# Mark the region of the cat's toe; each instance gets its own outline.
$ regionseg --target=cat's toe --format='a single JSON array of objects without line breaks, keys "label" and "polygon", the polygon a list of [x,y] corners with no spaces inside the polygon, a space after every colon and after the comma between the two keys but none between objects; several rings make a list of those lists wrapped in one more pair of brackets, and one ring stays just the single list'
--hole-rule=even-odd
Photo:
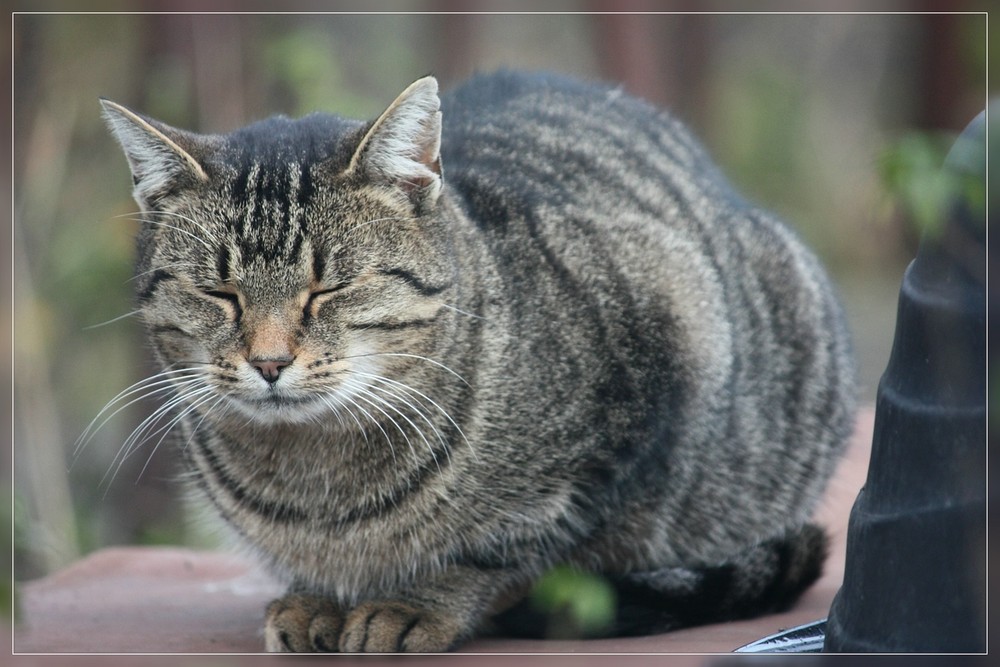
[{"label": "cat's toe", "polygon": [[268,652],[337,652],[343,621],[343,615],[337,605],[327,598],[304,594],[289,594],[270,603],[267,609],[265,627],[265,647]]},{"label": "cat's toe", "polygon": [[425,610],[402,602],[374,602],[360,605],[348,615],[340,640],[340,650],[344,652],[446,652],[457,643],[465,628],[459,620],[446,613]]}]

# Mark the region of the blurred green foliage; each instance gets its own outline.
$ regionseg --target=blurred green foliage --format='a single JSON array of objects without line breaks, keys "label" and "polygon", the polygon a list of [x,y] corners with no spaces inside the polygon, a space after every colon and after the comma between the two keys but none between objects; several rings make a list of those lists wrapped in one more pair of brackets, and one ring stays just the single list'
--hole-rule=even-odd
[{"label": "blurred green foliage", "polygon": [[557,566],[548,571],[533,588],[530,599],[532,606],[547,616],[546,635],[553,638],[573,638],[602,636],[611,628],[615,620],[616,606],[616,596],[613,586],[605,579],[597,575],[566,566]]},{"label": "blurred green foliage", "polygon": [[349,116],[356,111],[367,107],[367,101],[364,96],[353,94],[345,82],[339,58],[329,36],[316,27],[307,27],[278,35],[268,41],[258,54],[260,68],[283,88],[288,90],[291,98],[296,101],[289,112],[295,116],[301,116],[319,110],[329,109],[334,99],[339,112]]},{"label": "blurred green foliage", "polygon": [[[808,192],[790,189],[788,184],[797,182],[810,156],[797,148],[802,136],[808,131],[806,126],[808,105],[806,84],[787,65],[763,70],[746,63],[736,67],[738,72],[719,93],[723,109],[740,109],[739,114],[726,114],[727,127],[718,134],[726,140],[718,143],[717,152],[743,189],[762,201],[785,201],[786,211],[793,219],[801,217],[804,202],[808,200]],[[824,226],[814,219],[808,223],[811,228]]]},{"label": "blurred green foliage", "polygon": [[912,223],[920,235],[937,235],[949,217],[951,207],[958,201],[963,201],[973,207],[980,217],[985,214],[985,182],[982,177],[962,170],[944,168],[944,161],[956,138],[955,134],[915,132],[904,135],[884,149],[879,159],[879,174],[887,194],[901,210],[904,218]]}]

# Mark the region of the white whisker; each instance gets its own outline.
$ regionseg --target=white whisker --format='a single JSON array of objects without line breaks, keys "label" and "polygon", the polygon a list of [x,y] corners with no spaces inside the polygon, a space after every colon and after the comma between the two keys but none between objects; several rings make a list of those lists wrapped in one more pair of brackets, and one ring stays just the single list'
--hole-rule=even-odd
[{"label": "white whisker", "polygon": [[[175,224],[159,220],[150,219],[142,216],[141,214],[126,214],[118,217],[126,217],[140,223],[150,225],[159,226],[174,230],[195,240],[211,254],[215,254],[216,250],[214,246],[205,238],[198,235]],[[159,211],[148,211],[145,215],[171,215],[194,225],[206,233],[209,239],[213,236],[204,226],[188,217],[178,214]]]},{"label": "white whisker", "polygon": [[155,273],[155,272],[169,269],[184,268],[197,268],[197,265],[189,262],[177,262],[175,263],[165,264],[136,274],[130,278],[127,282],[132,282],[143,276]]},{"label": "white whisker", "polygon": [[193,218],[176,212],[161,211],[157,211],[157,215],[166,215],[181,219],[193,225],[205,233],[205,239],[212,239],[216,237],[216,235],[204,225]]},{"label": "white whisker", "polygon": [[392,216],[385,217],[368,220],[353,226],[346,231],[346,236],[356,232],[361,229],[380,222],[405,222],[415,220],[418,218],[412,216],[408,217]]},{"label": "white whisker", "polygon": [[466,316],[477,319],[485,321],[487,318],[483,316],[468,312],[461,309],[455,306],[446,303],[438,302],[441,307],[445,308]]},{"label": "white whisker", "polygon": [[[341,416],[341,412],[345,412],[354,420],[358,427],[358,432],[360,432],[366,443],[370,444],[368,440],[367,433],[358,418],[343,401],[335,396],[333,393],[318,396],[330,408],[332,413],[336,416],[340,425],[344,428],[347,428]],[[335,406],[330,404],[326,399],[335,400],[340,407]]]},{"label": "white whisker", "polygon": [[[385,394],[399,402],[408,408],[431,428],[450,462],[450,446],[446,439],[441,432],[420,407],[406,397],[405,395],[382,386],[370,385],[373,390]],[[436,453],[433,448],[423,433],[411,420],[407,419],[410,424],[421,437],[427,446],[436,463],[437,461]],[[365,373],[358,373],[382,383],[385,379],[379,376]]]},{"label": "white whisker", "polygon": [[[353,396],[352,399],[364,401],[368,405],[381,413],[393,424],[403,437],[411,452],[415,457],[415,451],[411,441],[407,434],[393,417],[376,403],[362,396]],[[370,392],[366,392],[364,387],[360,387],[355,383],[353,387],[356,391],[362,392],[370,394]],[[347,386],[347,382],[352,382],[354,378],[348,378],[344,385]]]},{"label": "white whisker", "polygon": [[223,414],[228,410],[228,404],[225,405],[226,395],[220,394],[217,399],[208,410],[205,411],[202,417],[192,429],[191,435],[187,439],[181,447],[182,451],[187,449],[190,445],[200,427],[205,420],[217,407],[221,403],[225,404]]},{"label": "white whisker", "polygon": [[[193,369],[186,368],[174,370],[166,370],[143,379],[126,388],[109,401],[105,405],[91,421],[77,439],[73,452],[75,461],[84,448],[99,430],[118,414],[135,403],[173,390],[177,383],[182,387],[189,383],[198,382],[199,372]],[[102,416],[123,400],[140,392],[141,395],[119,407],[106,417],[97,425]]]},{"label": "white whisker", "polygon": [[427,362],[441,368],[455,377],[467,386],[471,388],[471,384],[455,371],[442,363],[433,359],[420,355],[405,353],[379,353],[369,353],[344,357],[345,360],[357,358],[376,357],[380,356],[395,357],[411,358]]},{"label": "white whisker", "polygon": [[[204,225],[193,218],[176,212],[166,211],[147,211],[144,213],[137,212],[116,216],[116,218],[128,218],[141,223],[164,225],[188,234],[200,242],[207,248],[211,249],[209,240],[215,239],[216,235]],[[161,221],[151,220],[141,216],[143,215],[160,216],[166,216],[176,218],[188,223],[199,229],[206,236],[200,237],[181,228]]]},{"label": "white whisker", "polygon": [[120,447],[118,452],[112,460],[108,470],[101,480],[102,485],[107,479],[110,473],[111,478],[108,482],[108,488],[126,461],[137,448],[160,433],[166,434],[180,420],[173,418],[164,426],[157,427],[170,413],[174,408],[193,398],[201,396],[215,390],[201,382],[202,386],[187,392],[180,392],[165,403],[158,407],[138,425]]},{"label": "white whisker", "polygon": [[[421,430],[400,410],[395,405],[379,396],[376,395],[368,389],[375,389],[372,385],[365,384],[365,388],[355,387],[356,390],[361,392],[379,404],[387,407],[401,417],[420,437],[423,440],[436,464],[437,464],[437,458],[433,448]],[[408,436],[400,430],[410,447],[412,454],[416,455]],[[385,414],[392,420],[386,412]]]},{"label": "white whisker", "polygon": [[[388,434],[377,420],[366,410],[351,398],[349,402],[351,407],[353,407],[358,410],[372,422],[377,427],[384,437],[389,447],[394,462],[396,461],[396,457],[392,441]],[[332,394],[327,394],[321,397],[328,406],[330,404],[325,400],[334,396]],[[337,409],[333,406],[330,406],[333,410]]]},{"label": "white whisker", "polygon": [[[166,427],[162,430],[163,434],[151,450],[136,479],[136,485],[146,470],[159,447],[173,428],[182,421],[185,417],[216,397],[216,405],[222,397],[214,396],[209,393],[209,395],[201,397],[194,403],[185,408],[168,423]],[[199,427],[204,420],[206,414],[198,423]]]},{"label": "white whisker", "polygon": [[474,457],[478,462],[478,457],[472,444],[468,439],[462,429],[444,408],[431,398],[424,393],[402,382],[388,378],[383,376],[354,371],[357,374],[369,377],[376,380],[396,386],[405,391],[411,392],[429,403],[442,414],[455,429],[469,448]]},{"label": "white whisker", "polygon": [[[437,427],[427,416],[423,409],[424,406],[413,401],[407,395],[383,386],[372,384],[372,389],[383,393],[398,401],[411,410],[431,427],[440,443],[447,449],[448,445],[447,441]],[[364,373],[357,373],[384,384],[387,379],[376,375]]]},{"label": "white whisker", "polygon": [[142,311],[137,309],[103,322],[97,324],[85,326],[82,330],[86,331],[98,328],[132,317],[141,313]]}]

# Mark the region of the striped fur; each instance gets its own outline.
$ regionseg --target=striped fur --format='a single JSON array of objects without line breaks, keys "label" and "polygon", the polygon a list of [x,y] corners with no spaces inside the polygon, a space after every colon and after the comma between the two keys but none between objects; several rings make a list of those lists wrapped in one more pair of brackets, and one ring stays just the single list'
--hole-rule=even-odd
[{"label": "striped fur", "polygon": [[105,115],[130,160],[143,219],[137,268],[138,300],[163,371],[145,386],[175,392],[161,416],[174,415],[193,483],[244,543],[290,582],[289,595],[268,607],[265,635],[270,650],[421,651],[449,649],[473,635],[491,615],[515,604],[548,567],[562,563],[604,574],[621,589],[617,631],[635,633],[752,614],[790,603],[818,574],[826,543],[807,521],[852,426],[854,366],[840,309],[820,266],[787,227],[735,194],[678,122],[620,91],[552,76],[500,73],[476,79],[439,100],[433,78],[416,82],[373,124],[317,115],[296,121],[276,117],[220,137],[188,134],[105,101]]}]

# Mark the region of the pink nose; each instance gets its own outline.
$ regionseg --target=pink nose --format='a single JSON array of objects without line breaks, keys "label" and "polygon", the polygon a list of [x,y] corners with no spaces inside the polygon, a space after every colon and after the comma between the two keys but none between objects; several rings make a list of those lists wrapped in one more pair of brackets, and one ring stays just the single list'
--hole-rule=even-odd
[{"label": "pink nose", "polygon": [[294,357],[290,356],[265,359],[256,359],[250,360],[251,365],[258,369],[261,375],[267,382],[272,384],[278,380],[282,369],[290,365],[294,361]]}]

